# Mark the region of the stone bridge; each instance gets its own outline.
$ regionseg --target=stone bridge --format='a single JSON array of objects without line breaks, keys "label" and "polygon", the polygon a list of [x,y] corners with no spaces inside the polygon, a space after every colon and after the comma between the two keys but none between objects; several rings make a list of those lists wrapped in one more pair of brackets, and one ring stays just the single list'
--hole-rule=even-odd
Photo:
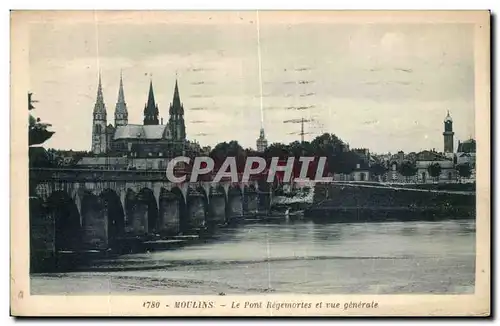
[{"label": "stone bridge", "polygon": [[82,249],[93,250],[102,250],[112,247],[115,240],[125,237],[147,237],[153,235],[166,236],[170,235],[185,234],[207,226],[225,224],[233,219],[269,210],[272,192],[269,183],[250,179],[247,183],[233,183],[224,179],[217,183],[206,181],[191,183],[174,184],[168,181],[165,171],[151,171],[67,169],[30,169],[30,224],[32,237],[32,247],[39,251],[43,248],[58,251]]}]

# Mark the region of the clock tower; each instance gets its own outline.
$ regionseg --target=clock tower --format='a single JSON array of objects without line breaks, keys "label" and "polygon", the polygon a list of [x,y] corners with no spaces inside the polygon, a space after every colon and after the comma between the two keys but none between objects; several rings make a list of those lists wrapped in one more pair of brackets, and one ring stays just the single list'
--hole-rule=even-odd
[{"label": "clock tower", "polygon": [[453,122],[449,112],[449,110],[444,121],[444,130],[443,134],[444,140],[444,153],[447,154],[453,153],[453,140],[454,136],[453,127]]}]

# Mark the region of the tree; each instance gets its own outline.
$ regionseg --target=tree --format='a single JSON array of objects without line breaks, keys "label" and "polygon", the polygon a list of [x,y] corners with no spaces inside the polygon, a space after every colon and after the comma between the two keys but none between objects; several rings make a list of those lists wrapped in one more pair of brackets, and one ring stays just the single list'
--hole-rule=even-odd
[{"label": "tree", "polygon": [[264,156],[268,159],[270,159],[274,157],[279,157],[280,159],[284,159],[290,156],[289,148],[290,147],[282,143],[274,143],[269,146],[265,149]]},{"label": "tree", "polygon": [[458,164],[456,167],[456,169],[460,177],[464,178],[468,178],[470,177],[472,173],[472,169],[469,163],[461,163],[463,164]]},{"label": "tree", "polygon": [[403,161],[399,167],[399,171],[406,179],[407,182],[408,180],[408,178],[415,175],[417,171],[415,164],[409,161]]},{"label": "tree", "polygon": [[[52,125],[46,123],[42,123],[39,118],[35,118],[30,112],[29,117],[29,121],[28,140],[29,146],[38,145],[42,144],[53,136],[54,132],[46,130],[48,129],[46,128]],[[36,102],[32,98],[32,93],[28,93],[28,110],[31,111],[36,108],[32,104]]]},{"label": "tree", "polygon": [[438,178],[441,173],[442,168],[441,167],[439,163],[432,163],[434,164],[430,164],[427,169],[430,176],[436,179],[437,178]]},{"label": "tree", "polygon": [[387,170],[385,166],[379,163],[375,163],[370,167],[370,171],[373,176],[380,176],[384,174]]},{"label": "tree", "polygon": [[331,156],[338,153],[343,152],[346,145],[345,145],[343,141],[339,139],[336,135],[326,133],[317,137],[311,142],[312,148],[315,154],[319,156]]},{"label": "tree", "polygon": [[220,143],[215,146],[211,151],[209,155],[214,161],[214,171],[217,171],[221,166],[227,157],[235,157],[236,159],[237,167],[238,171],[243,171],[247,154],[246,152],[238,142],[233,140],[234,141]]},{"label": "tree", "polygon": [[360,164],[362,160],[360,156],[354,152],[350,151],[344,152],[343,151],[334,154],[328,157],[328,171],[332,173],[336,173],[349,174],[353,172],[356,168],[357,164]]}]

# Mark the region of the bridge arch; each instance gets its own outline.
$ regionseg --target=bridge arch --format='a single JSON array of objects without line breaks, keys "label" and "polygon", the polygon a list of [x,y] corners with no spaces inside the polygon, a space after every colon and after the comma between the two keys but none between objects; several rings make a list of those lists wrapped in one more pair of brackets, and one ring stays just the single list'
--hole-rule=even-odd
[{"label": "bridge arch", "polygon": [[229,221],[234,218],[239,218],[243,216],[243,194],[241,188],[233,185],[229,187],[227,197],[227,201],[226,216]]},{"label": "bridge arch", "polygon": [[125,227],[125,232],[129,232],[132,231],[133,225],[133,216],[136,205],[136,199],[137,195],[136,194],[132,189],[128,188],[126,191],[124,202]]},{"label": "bridge arch", "polygon": [[209,195],[209,215],[207,218],[207,223],[210,225],[221,225],[226,223],[227,219],[226,215],[227,205],[226,194],[225,190],[223,186],[219,184],[210,188]]},{"label": "bridge arch", "polygon": [[101,197],[96,195],[88,191],[84,191],[81,203],[82,227],[82,235],[83,237],[82,242],[84,249],[98,249],[102,250],[108,248],[108,215],[107,208],[103,202]]},{"label": "bridge arch", "polygon": [[44,202],[42,198],[35,196],[30,196],[29,202],[30,236],[30,272],[34,272],[43,271],[46,266],[46,262],[50,260],[54,255],[54,249],[55,233],[54,222],[50,215],[46,214]]},{"label": "bridge arch", "polygon": [[244,201],[243,205],[244,207],[244,211],[250,214],[256,214],[259,210],[258,203],[259,201],[257,189],[256,185],[252,184],[248,184],[250,185],[245,185],[243,196],[244,196]]},{"label": "bridge arch", "polygon": [[80,215],[77,206],[69,194],[63,191],[55,191],[50,194],[45,203],[45,213],[53,226],[54,224],[54,249],[56,252],[63,251],[74,251],[79,249],[81,234]]},{"label": "bridge arch", "polygon": [[178,224],[177,226],[178,228],[176,233],[181,233],[187,231],[189,228],[189,224],[187,218],[187,204],[185,196],[182,188],[178,186],[175,186],[170,189],[170,193],[174,196],[178,202],[177,211],[178,209]]},{"label": "bridge arch", "polygon": [[183,197],[182,192],[179,188],[175,187],[169,190],[163,187],[160,189],[159,200],[159,229],[160,234],[170,235],[177,234],[180,232],[181,227],[180,223],[185,210],[185,201]]},{"label": "bridge arch", "polygon": [[100,195],[101,200],[106,209],[107,227],[107,234],[109,245],[110,247],[114,247],[116,239],[124,234],[125,230],[125,214],[124,209],[119,196],[113,189],[107,188],[102,191]]},{"label": "bridge arch", "polygon": [[271,203],[271,195],[273,191],[273,189],[272,184],[267,182],[264,180],[259,180],[257,183],[258,205],[258,210],[261,211],[266,211],[270,209]]},{"label": "bridge arch", "polygon": [[153,190],[146,188],[142,188],[138,193],[136,199],[136,207],[134,217],[134,221],[138,227],[133,229],[145,234],[150,233],[154,233],[158,228],[158,211],[157,202],[154,195]]},{"label": "bridge arch", "polygon": [[205,189],[200,185],[194,185],[189,187],[188,192],[186,203],[186,207],[187,215],[186,224],[188,229],[196,229],[204,227],[206,225],[207,215],[209,209],[208,202],[208,196]]}]

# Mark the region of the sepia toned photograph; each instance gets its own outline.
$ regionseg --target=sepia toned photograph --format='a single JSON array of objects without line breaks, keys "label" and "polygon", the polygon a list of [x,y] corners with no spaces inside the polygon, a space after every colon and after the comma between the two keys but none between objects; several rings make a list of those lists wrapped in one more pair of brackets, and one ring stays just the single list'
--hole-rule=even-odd
[{"label": "sepia toned photograph", "polygon": [[[376,315],[489,314],[490,200],[489,12],[390,12],[250,11],[16,11],[11,12],[12,104],[12,224],[11,257],[11,295],[22,315],[78,314],[191,315]],[[56,307],[48,303],[53,297],[67,305]]]}]

